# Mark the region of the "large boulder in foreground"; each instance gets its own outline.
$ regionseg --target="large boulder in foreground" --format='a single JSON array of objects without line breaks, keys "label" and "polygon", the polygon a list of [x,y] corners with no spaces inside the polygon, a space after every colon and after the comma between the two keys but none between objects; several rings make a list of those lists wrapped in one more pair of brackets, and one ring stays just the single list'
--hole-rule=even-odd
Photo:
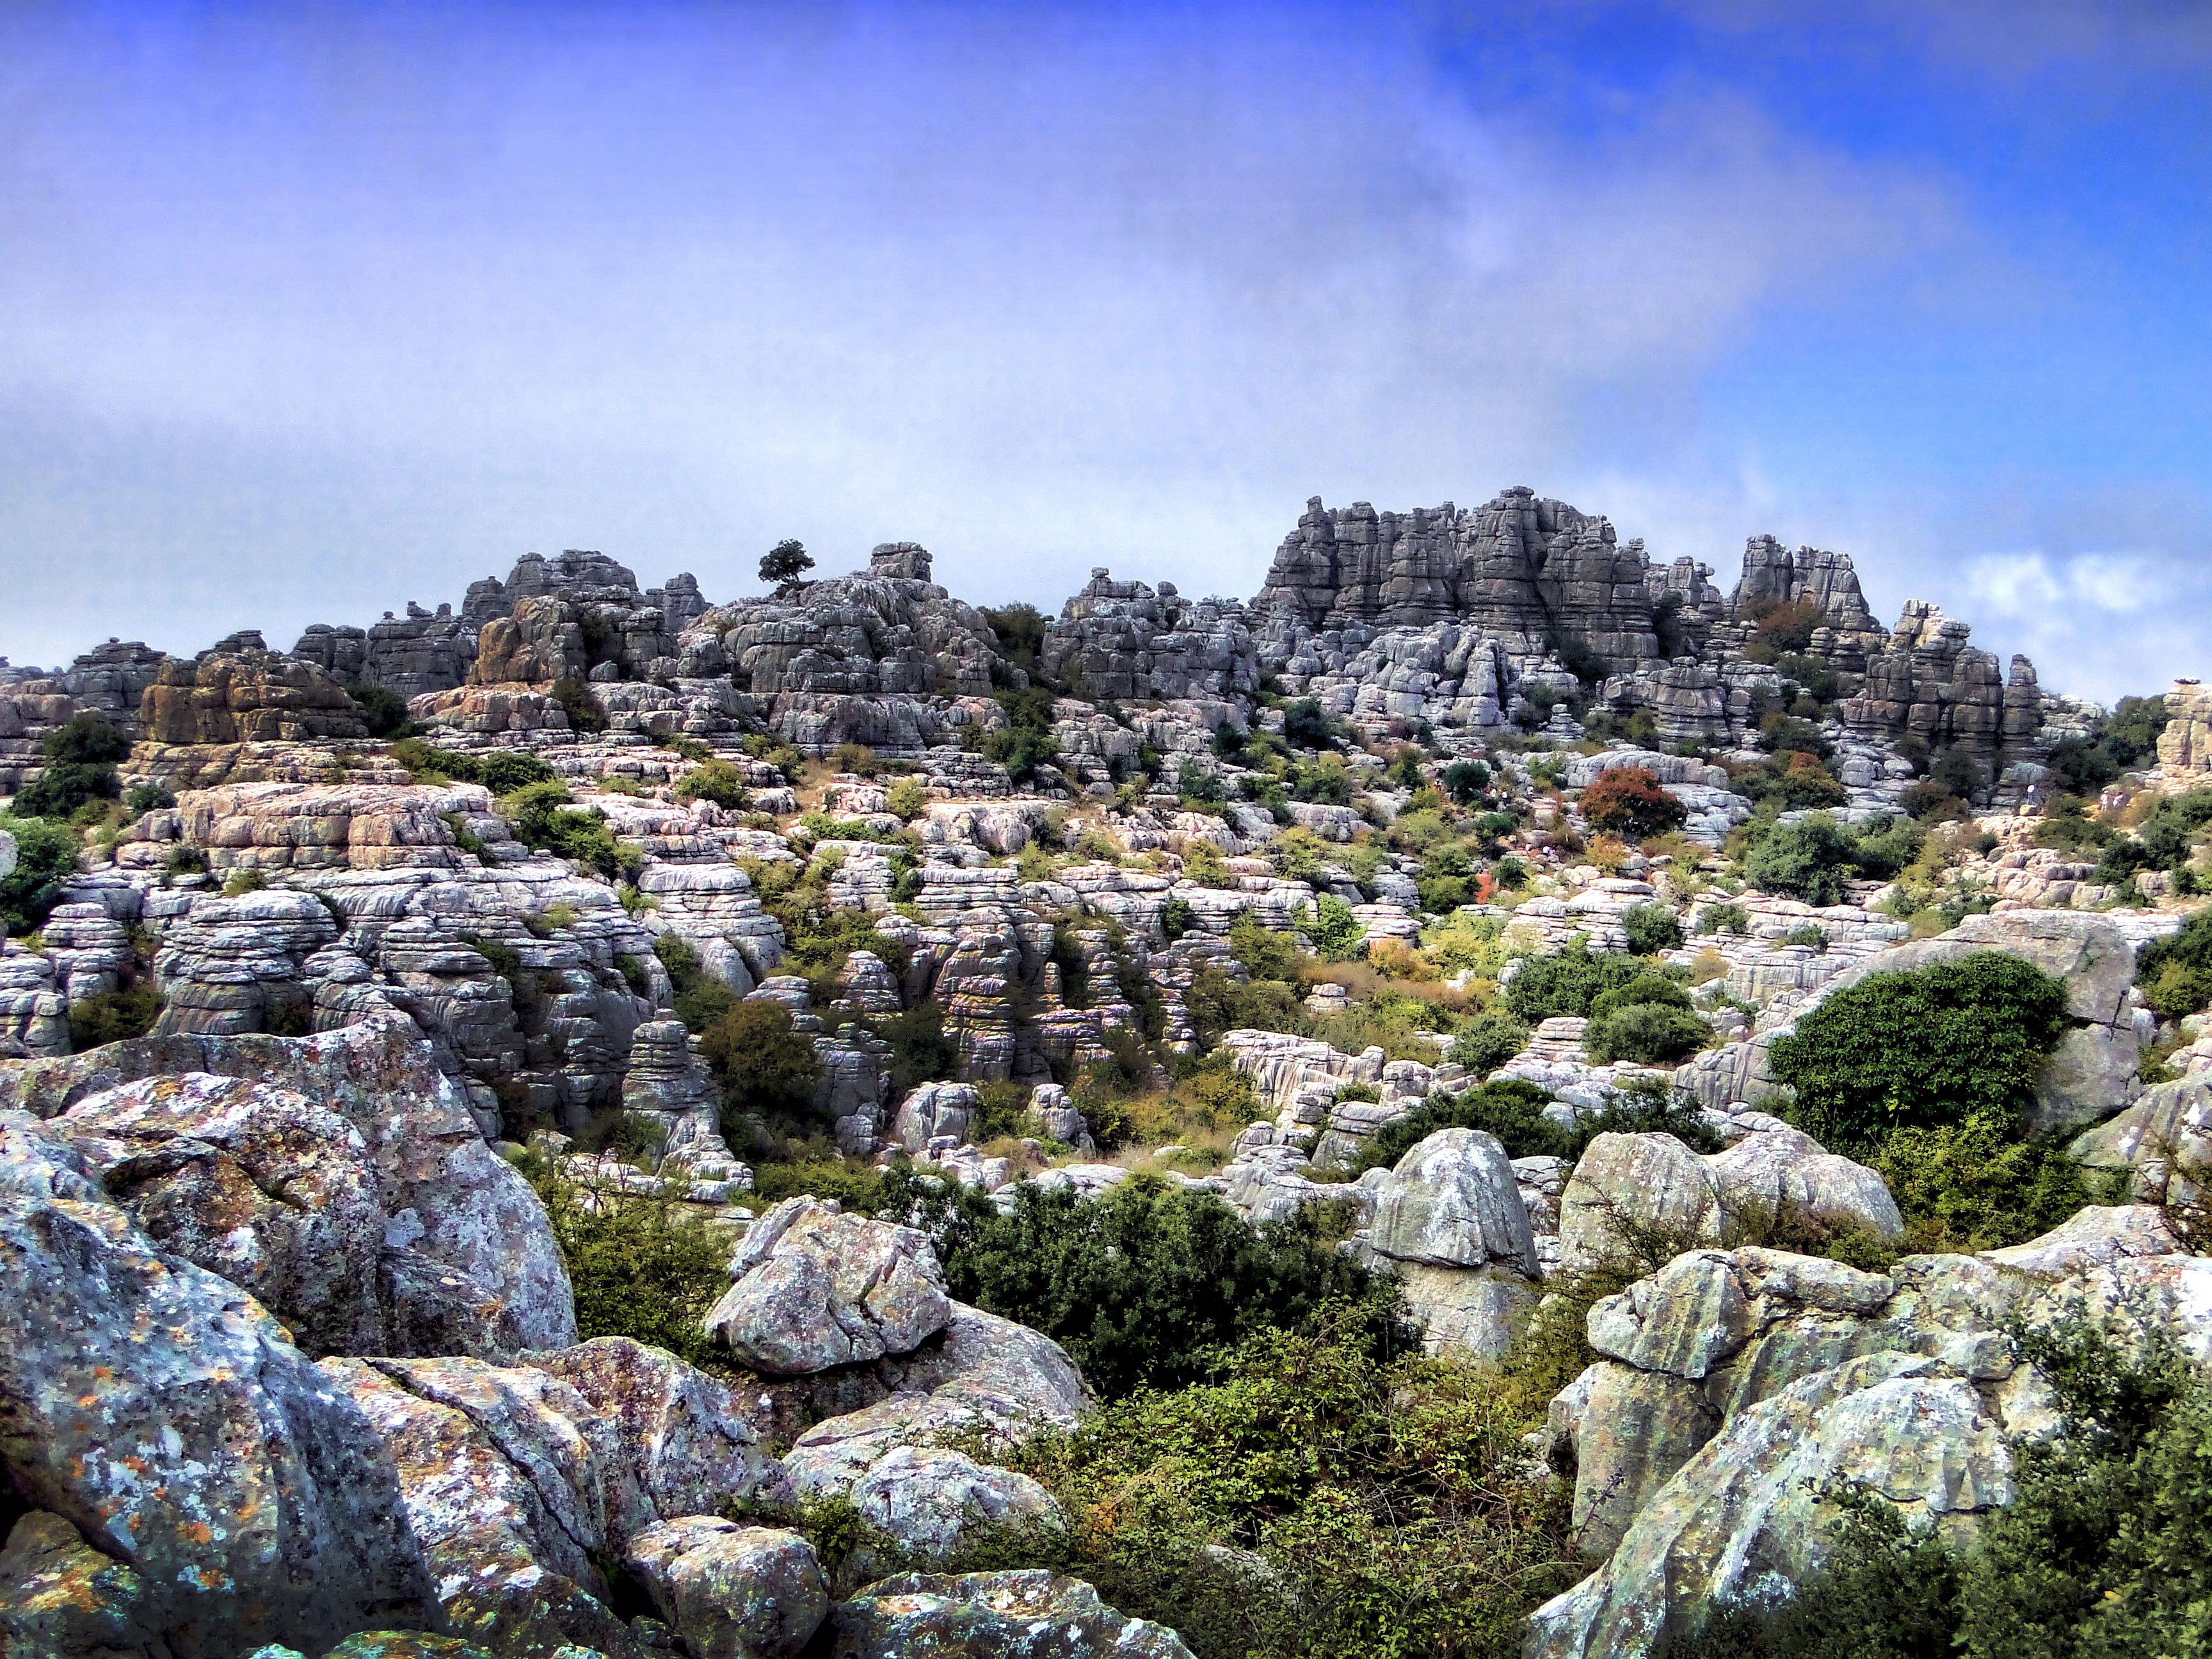
[{"label": "large boulder in foreground", "polygon": [[951,1315],[940,1268],[927,1236],[916,1230],[841,1212],[835,1204],[805,1197],[780,1202],[757,1219],[742,1237],[729,1265],[733,1283],[703,1322],[709,1334],[729,1347],[739,1363],[772,1376],[801,1375],[908,1352],[943,1328]]},{"label": "large boulder in foreground", "polygon": [[[384,1299],[385,1350],[419,1354],[470,1352],[498,1358],[571,1344],[577,1339],[573,1293],[542,1204],[526,1180],[486,1144],[455,1085],[439,1072],[432,1047],[406,1016],[386,1011],[340,1030],[309,1036],[170,1035],[125,1041],[79,1054],[0,1066],[0,1110],[15,1108],[49,1122],[48,1133],[65,1137],[75,1132],[64,1119],[72,1108],[131,1082],[198,1073],[258,1085],[333,1115],[353,1130],[386,1218],[376,1277]],[[203,1140],[214,1150],[197,1173],[179,1169],[149,1179],[178,1191],[176,1200],[149,1199],[149,1213],[197,1214],[211,1225],[225,1189],[246,1202],[234,1181],[295,1156],[311,1129],[295,1105],[271,1095],[235,1127],[218,1127],[216,1118],[240,1113],[240,1097],[209,1091],[197,1107],[178,1096],[155,1113],[122,1103],[115,1123],[145,1139]],[[106,1107],[89,1112],[88,1132],[111,1127]],[[209,1210],[183,1193],[210,1194]],[[273,1231],[275,1209],[259,1212]]]},{"label": "large boulder in foreground", "polygon": [[6,1482],[33,1512],[16,1522],[6,1550],[13,1571],[0,1586],[0,1629],[25,1652],[151,1651],[185,1659],[222,1659],[270,1641],[321,1652],[354,1630],[437,1625],[437,1607],[422,1553],[405,1520],[393,1467],[374,1428],[252,1297],[211,1273],[155,1249],[104,1195],[77,1160],[28,1134],[20,1121],[0,1130],[0,1301],[9,1330],[0,1347],[0,1458]]},{"label": "large boulder in foreground", "polygon": [[961,1656],[961,1659],[1188,1659],[1189,1651],[1176,1632],[1152,1622],[1125,1617],[1102,1601],[1094,1588],[1081,1581],[1034,1570],[952,1576],[909,1574],[883,1580],[834,1609],[836,1659],[914,1659],[920,1655]]}]

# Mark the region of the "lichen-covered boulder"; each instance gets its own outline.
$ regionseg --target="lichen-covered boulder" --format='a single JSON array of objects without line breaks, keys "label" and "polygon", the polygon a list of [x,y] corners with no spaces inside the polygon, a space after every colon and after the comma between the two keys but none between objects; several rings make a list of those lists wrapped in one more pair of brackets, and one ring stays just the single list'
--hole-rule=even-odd
[{"label": "lichen-covered boulder", "polygon": [[239,1285],[285,1322],[295,1342],[311,1353],[380,1353],[392,1350],[380,1282],[388,1214],[362,1136],[338,1114],[296,1093],[241,1079],[189,1073],[142,1079],[82,1100],[46,1126],[49,1133],[67,1138],[131,1218],[162,1247]]},{"label": "lichen-covered boulder", "polygon": [[729,1266],[733,1283],[704,1321],[706,1328],[744,1364],[772,1375],[799,1375],[907,1352],[944,1327],[951,1314],[940,1267],[927,1235],[912,1229],[843,1213],[819,1200],[799,1197],[780,1203],[757,1219],[743,1237]]},{"label": "lichen-covered boulder", "polygon": [[1698,1608],[1733,1601],[1771,1601],[1807,1579],[1826,1559],[1831,1531],[1819,1492],[1829,1484],[1859,1481],[1898,1505],[1910,1519],[1958,1531],[1962,1520],[2009,1500],[2013,1491],[2006,1423],[1970,1381],[1941,1361],[1895,1353],[1869,1355],[1808,1376],[1738,1414],[1640,1510],[1605,1567],[1538,1610],[1531,1620],[1527,1659],[1645,1659]]},{"label": "lichen-covered boulder", "polygon": [[1718,1243],[1724,1216],[1717,1182],[1706,1161],[1675,1137],[1663,1133],[1605,1134],[1594,1137],[1577,1163],[1560,1199],[1561,1267],[1568,1272],[1584,1270],[1620,1251],[1622,1225],[1667,1231],[1694,1241]]},{"label": "lichen-covered boulder", "polygon": [[621,1463],[637,1486],[647,1510],[663,1518],[702,1514],[733,1500],[763,1509],[782,1507],[794,1497],[782,1467],[764,1450],[739,1399],[724,1384],[668,1352],[625,1338],[599,1338],[563,1349],[532,1355],[527,1363],[568,1384],[614,1428]]},{"label": "lichen-covered boulder", "polygon": [[321,1363],[331,1383],[348,1395],[383,1440],[386,1468],[398,1471],[397,1504],[431,1565],[447,1625],[454,1633],[499,1652],[550,1656],[569,1643],[619,1659],[633,1659],[637,1650],[623,1622],[611,1610],[600,1562],[651,1521],[623,1467],[616,1428],[563,1382],[535,1368],[500,1368],[471,1358],[367,1361],[333,1358]]},{"label": "lichen-covered boulder", "polygon": [[456,1085],[439,1071],[434,1051],[410,1018],[387,1010],[338,1030],[308,1036],[169,1035],[124,1041],[90,1052],[0,1067],[0,1110],[16,1109],[50,1121],[95,1096],[140,1079],[200,1073],[243,1079],[301,1097],[340,1117],[360,1135],[385,1208],[384,1267],[414,1286],[388,1307],[406,1313],[405,1330],[386,1330],[387,1346],[417,1354],[471,1352],[493,1358],[569,1345],[577,1339],[573,1293],[541,1201],[521,1175],[489,1146]]},{"label": "lichen-covered boulder", "polygon": [[783,1462],[801,1491],[819,1494],[848,1492],[880,1462],[902,1446],[979,1437],[987,1446],[1016,1448],[1042,1431],[1073,1430],[1088,1403],[1080,1376],[1065,1351],[1042,1333],[963,1304],[955,1304],[941,1341],[907,1356],[896,1389],[887,1398],[814,1424],[802,1431]]},{"label": "lichen-covered boulder", "polygon": [[840,1492],[848,1497],[861,1516],[896,1542],[912,1558],[926,1561],[944,1559],[973,1523],[1059,1519],[1060,1510],[1040,1484],[1026,1475],[980,1463],[959,1450],[902,1444],[887,1450],[848,1485],[839,1483],[835,1460],[800,1461],[793,1470],[796,1485],[811,1496]]},{"label": "lichen-covered boulder", "polygon": [[809,1643],[829,1614],[830,1603],[824,1577],[811,1544],[793,1532],[749,1526],[712,1516],[690,1516],[663,1522],[629,1541],[627,1563],[642,1583],[660,1617],[679,1635],[694,1659],[790,1659]]},{"label": "lichen-covered boulder", "polygon": [[[216,1275],[154,1248],[65,1158],[37,1175],[35,1158],[19,1150],[0,1201],[0,1297],[9,1333],[0,1348],[0,1458],[7,1481],[30,1508],[65,1522],[98,1553],[136,1576],[136,1588],[83,1557],[58,1526],[43,1523],[21,1540],[38,1571],[92,1592],[118,1620],[126,1597],[134,1628],[179,1656],[216,1656],[277,1640],[319,1650],[363,1625],[434,1624],[437,1612],[421,1548],[404,1522],[392,1466],[373,1427],[251,1297]],[[17,1589],[7,1618],[36,1620]]]},{"label": "lichen-covered boulder", "polygon": [[1093,1586],[1038,1570],[950,1576],[906,1574],[882,1581],[833,1609],[836,1659],[913,1659],[923,1654],[970,1659],[1188,1659],[1188,1650],[1176,1632],[1153,1622],[1125,1617],[1102,1601]]},{"label": "lichen-covered boulder", "polygon": [[1398,1261],[1443,1267],[1476,1267],[1498,1261],[1532,1278],[1537,1271],[1534,1237],[1510,1162],[1496,1137],[1473,1128],[1451,1128],[1431,1135],[1407,1152],[1394,1167],[1392,1182],[1382,1191],[1370,1234],[1373,1249]]}]

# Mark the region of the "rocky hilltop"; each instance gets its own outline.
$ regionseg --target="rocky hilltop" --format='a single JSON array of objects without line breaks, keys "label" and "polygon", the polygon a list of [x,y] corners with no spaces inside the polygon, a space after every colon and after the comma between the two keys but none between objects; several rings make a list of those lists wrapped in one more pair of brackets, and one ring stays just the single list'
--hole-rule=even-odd
[{"label": "rocky hilltop", "polygon": [[[1513,488],[1476,509],[1306,508],[1249,603],[1097,572],[1055,614],[957,600],[918,544],[878,546],[865,569],[714,604],[687,573],[650,588],[604,552],[529,556],[436,609],[308,628],[289,651],[243,630],[191,657],[112,640],[58,670],[0,670],[0,1277],[17,1329],[0,1351],[0,1655],[368,1659],[419,1655],[1179,1654],[1451,1649],[1502,1629],[1540,1659],[1654,1655],[1717,1615],[1818,1595],[1849,1553],[1832,1494],[1850,1483],[1947,1548],[1974,1550],[2076,1423],[2075,1377],[2021,1332],[2090,1328],[2201,1364],[2212,1352],[2202,1194],[2210,1182],[2212,698],[2192,682],[2110,711],[2053,693],[1917,600],[1882,629],[1846,556],[1753,537],[1731,590],[1571,506]],[[1451,1503],[1362,1463],[1239,1510],[1189,1425],[1248,1417],[1254,1459],[1291,1430],[1302,1342],[1360,1370],[1382,1440],[1443,1431],[1486,1462]],[[1418,1561],[1469,1574],[1450,1595],[1389,1580],[1389,1628],[1322,1640],[1346,1575]],[[1170,1413],[1176,1462],[1133,1463],[1144,1409]],[[1373,1350],[1342,1334],[1352,1304],[1379,1309]]]}]

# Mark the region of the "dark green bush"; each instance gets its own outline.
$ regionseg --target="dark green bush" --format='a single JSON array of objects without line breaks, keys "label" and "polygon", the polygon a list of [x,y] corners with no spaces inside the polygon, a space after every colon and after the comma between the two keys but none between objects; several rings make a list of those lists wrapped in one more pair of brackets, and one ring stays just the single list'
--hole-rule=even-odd
[{"label": "dark green bush", "polygon": [[1652,902],[1632,907],[1620,915],[1620,921],[1629,939],[1632,951],[1639,956],[1652,956],[1679,948],[1684,941],[1683,931],[1674,911],[1664,903]]},{"label": "dark green bush", "polygon": [[155,785],[142,785],[132,787],[125,796],[125,810],[135,816],[175,806],[175,796],[168,790]]},{"label": "dark green bush", "polygon": [[642,865],[642,854],[617,842],[601,813],[594,810],[572,808],[567,788],[556,778],[532,783],[499,798],[500,811],[507,817],[517,839],[531,848],[590,866],[608,879],[634,878]]},{"label": "dark green bush", "polygon": [[1745,878],[1754,887],[1765,893],[1794,898],[1813,906],[1833,906],[1844,901],[1846,879],[1857,872],[1857,842],[1846,829],[1816,813],[1790,824],[1777,824],[1753,848],[1745,862]]},{"label": "dark green bush", "polygon": [[386,687],[360,683],[345,688],[348,695],[358,706],[370,737],[386,739],[400,732],[407,726],[409,718],[406,700]]},{"label": "dark green bush", "polygon": [[1480,797],[1492,786],[1492,774],[1488,766],[1480,760],[1462,760],[1455,762],[1444,768],[1441,775],[1442,787],[1455,804],[1466,806]]},{"label": "dark green bush", "polygon": [[1619,1103],[1604,1112],[1581,1115],[1570,1128],[1542,1116],[1550,1097],[1534,1085],[1517,1079],[1499,1079],[1457,1096],[1439,1092],[1407,1115],[1386,1124],[1368,1139],[1346,1175],[1351,1179],[1371,1168],[1392,1165],[1420,1140],[1445,1128],[1476,1128],[1498,1137],[1510,1158],[1550,1156],[1574,1161],[1598,1133],[1669,1133],[1702,1153],[1720,1151],[1720,1139],[1701,1121],[1695,1102],[1664,1093],[1625,1093]]},{"label": "dark green bush", "polygon": [[1036,687],[1021,690],[1001,690],[993,694],[1009,722],[1006,727],[985,736],[981,750],[987,757],[1006,767],[1011,778],[1017,782],[1030,780],[1038,766],[1057,762],[1060,751],[1052,732],[1054,700],[1050,693]]},{"label": "dark green bush", "polygon": [[665,1198],[594,1194],[594,1206],[587,1209],[543,1161],[532,1157],[520,1164],[544,1202],[554,1237],[574,1286],[579,1334],[583,1339],[623,1336],[664,1349],[698,1366],[728,1372],[731,1356],[708,1337],[700,1322],[728,1286],[729,1242],[697,1222],[682,1204]]},{"label": "dark green bush", "polygon": [[410,736],[393,740],[389,750],[390,757],[418,781],[434,777],[465,782],[479,781],[481,758],[473,755],[436,748],[418,738]]},{"label": "dark green bush", "polygon": [[1255,1228],[1214,1195],[1136,1174],[1093,1201],[1024,1184],[1011,1212],[978,1221],[972,1243],[952,1252],[945,1269],[952,1296],[1044,1332],[1069,1349],[1094,1391],[1114,1399],[1140,1387],[1182,1387],[1206,1376],[1223,1347],[1263,1328],[1297,1327],[1332,1300],[1364,1300],[1371,1351],[1379,1354],[1403,1339],[1389,1291],[1334,1248],[1316,1206],[1304,1206],[1293,1218]]},{"label": "dark green bush", "polygon": [[80,1053],[112,1042],[143,1036],[150,1032],[163,1007],[163,999],[152,985],[142,982],[110,993],[100,993],[70,1003],[68,1011],[72,1050]]},{"label": "dark green bush", "polygon": [[1509,1659],[1518,1651],[1525,1613],[1576,1577],[1564,1482],[1540,1489],[1516,1447],[1525,1425],[1481,1367],[1414,1354],[1377,1359],[1366,1310],[1340,1303],[1318,1311],[1308,1329],[1257,1331],[1226,1356],[1212,1380],[1175,1393],[1140,1393],[1094,1412],[1073,1436],[1038,1440],[1012,1461],[1054,1494],[1066,1523],[973,1528],[952,1571],[1041,1566],[1090,1582],[1117,1610],[1168,1624],[1200,1659]]},{"label": "dark green bush", "polygon": [[1684,986],[1664,974],[1646,970],[1621,986],[1601,994],[1591,1001],[1589,1017],[1600,1020],[1621,1009],[1636,1005],[1652,1005],[1680,1010],[1693,1009],[1694,1005]]},{"label": "dark green bush", "polygon": [[2053,1143],[2021,1140],[2006,1118],[1984,1110],[1958,1123],[1923,1128],[1901,1127],[1887,1135],[1869,1160],[1893,1196],[1908,1228],[1907,1246],[1917,1251],[1995,1249],[2024,1243],[2060,1225],[2093,1200],[2083,1170]]},{"label": "dark green bush", "polygon": [[15,869],[0,878],[0,919],[10,933],[20,935],[40,927],[59,900],[62,885],[76,869],[77,838],[66,826],[45,819],[10,814],[0,815],[0,830],[15,838],[18,857]]},{"label": "dark green bush", "polygon": [[587,683],[572,677],[556,681],[550,689],[551,699],[563,710],[572,731],[580,734],[596,733],[606,730],[608,722],[605,708]]},{"label": "dark green bush", "polygon": [[1698,933],[1748,935],[1752,928],[1749,912],[1742,905],[1732,902],[1720,902],[1709,905],[1699,913],[1695,926]]},{"label": "dark green bush", "polygon": [[1308,696],[1290,703],[1285,710],[1283,738],[1292,748],[1325,750],[1335,748],[1339,739],[1335,725],[1323,714],[1316,700]]},{"label": "dark green bush", "polygon": [[115,763],[127,757],[130,744],[104,717],[87,711],[46,734],[40,744],[45,763],[38,776],[19,791],[12,810],[27,817],[65,819],[94,799],[115,799],[121,793]]},{"label": "dark green bush", "polygon": [[1646,1065],[1672,1064],[1696,1052],[1711,1039],[1712,1030],[1700,1016],[1683,1009],[1654,1003],[1640,1002],[1622,1006],[1605,1016],[1592,1018],[1585,1034],[1585,1045],[1594,1062],[1602,1065],[1625,1060]]},{"label": "dark green bush", "polygon": [[902,1094],[921,1083],[952,1078],[958,1069],[960,1055],[957,1037],[945,1030],[943,1006],[933,1000],[926,1000],[899,1013],[878,1017],[870,1023],[873,1032],[891,1048],[886,1073],[895,1096]]},{"label": "dark green bush", "polygon": [[679,800],[707,799],[726,810],[742,811],[750,806],[750,795],[743,774],[731,763],[719,759],[708,759],[679,778],[674,787],[674,793]]},{"label": "dark green bush", "polygon": [[2069,1027],[2064,983],[2011,956],[1988,951],[1920,969],[1873,974],[1825,1000],[1769,1050],[1773,1075],[1797,1093],[1791,1116],[1819,1138],[1863,1147],[1897,1127],[1937,1127],[1986,1111],[2014,1122],[2030,1098],[2036,1077]]},{"label": "dark green bush", "polygon": [[1501,1008],[1488,1011],[1456,1036],[1446,1057],[1449,1063],[1465,1066],[1481,1078],[1515,1058],[1528,1042],[1529,1029]]},{"label": "dark green bush", "polygon": [[781,1004],[763,999],[738,1001],[702,1034],[699,1052],[721,1082],[726,1115],[742,1114],[761,1118],[805,1109],[823,1071],[810,1036],[796,1030],[790,1012]]},{"label": "dark green bush", "polygon": [[1504,988],[1502,1000],[1513,1016],[1531,1028],[1548,1017],[1587,1018],[1595,998],[1605,992],[1622,987],[1647,971],[1647,964],[1633,956],[1589,951],[1587,935],[1577,934],[1557,954],[1524,958]]},{"label": "dark green bush", "polygon": [[2147,1002],[2164,1019],[2177,1020],[2212,1007],[2212,908],[2191,915],[2177,934],[2154,942],[2141,955],[2136,979]]},{"label": "dark green bush", "polygon": [[495,795],[506,795],[532,785],[550,782],[557,777],[550,765],[536,755],[522,750],[501,750],[477,758],[474,780]]},{"label": "dark green bush", "polygon": [[678,934],[671,932],[657,937],[653,950],[669,976],[673,996],[672,1012],[693,1035],[703,1034],[722,1018],[735,1003],[734,994],[726,984],[705,973],[695,949]]},{"label": "dark green bush", "polygon": [[1164,939],[1171,944],[1180,939],[1199,925],[1195,911],[1187,901],[1178,897],[1170,899],[1161,912],[1160,924]]}]

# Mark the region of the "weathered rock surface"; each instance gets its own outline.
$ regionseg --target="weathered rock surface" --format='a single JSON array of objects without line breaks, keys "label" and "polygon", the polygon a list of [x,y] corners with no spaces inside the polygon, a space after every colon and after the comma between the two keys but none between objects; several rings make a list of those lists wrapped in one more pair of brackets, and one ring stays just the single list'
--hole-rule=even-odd
[{"label": "weathered rock surface", "polygon": [[[222,1130],[239,1148],[202,1167],[210,1173],[171,1187],[178,1216],[215,1203],[227,1183],[241,1203],[248,1143],[270,1143],[249,1156],[283,1158],[312,1131],[293,1121],[297,1100],[342,1120],[360,1139],[384,1218],[380,1270],[395,1275],[384,1336],[389,1345],[411,1352],[506,1353],[567,1346],[576,1339],[573,1295],[540,1202],[520,1174],[489,1148],[452,1082],[438,1072],[429,1048],[407,1019],[387,1012],[336,1031],[305,1038],[161,1036],[116,1043],[86,1054],[0,1066],[0,1103],[50,1120],[126,1083],[196,1074],[252,1080],[279,1097],[258,1102],[204,1085],[149,1092],[148,1103],[171,1100],[179,1132],[216,1113],[243,1112],[243,1119]],[[359,1298],[334,1292],[347,1317],[366,1316]],[[169,1128],[157,1112],[147,1122],[147,1134],[163,1139]]]},{"label": "weathered rock surface", "polygon": [[732,1286],[706,1318],[706,1328],[744,1364],[772,1375],[797,1375],[907,1352],[944,1327],[951,1315],[939,1267],[927,1236],[911,1229],[843,1214],[817,1200],[787,1199],[757,1218],[742,1238],[731,1262]]},{"label": "weathered rock surface", "polygon": [[661,1522],[629,1540],[627,1561],[642,1580],[661,1620],[680,1632],[694,1659],[790,1659],[805,1647],[829,1614],[830,1603],[823,1575],[811,1547],[795,1533],[740,1524],[709,1516],[692,1516]]},{"label": "weathered rock surface", "polygon": [[1692,1251],[1590,1310],[1588,1337],[1603,1358],[1553,1401],[1552,1457],[1576,1472],[1575,1519],[1588,1548],[1611,1553],[1596,1574],[1538,1613],[1528,1651],[1540,1656],[1644,1655],[1711,1600],[1774,1600],[1824,1561],[1832,1528],[1808,1484],[1861,1480],[1907,1512],[1955,1531],[2011,1495],[2011,1441],[2057,1431],[2056,1396],[2008,1340],[2008,1328],[2078,1316],[2118,1328],[2145,1321],[2166,1327],[2191,1358],[2212,1354],[2212,1261],[2182,1255],[2154,1210],[2091,1208],[2044,1239],[1986,1256],[1910,1256],[1881,1275],[1772,1250]]},{"label": "weathered rock surface", "polygon": [[10,1486],[43,1521],[18,1524],[8,1551],[26,1573],[0,1590],[0,1626],[20,1642],[59,1634],[94,1652],[93,1638],[211,1659],[269,1640],[322,1650],[355,1629],[434,1625],[437,1615],[422,1550],[404,1521],[390,1462],[364,1416],[301,1354],[258,1304],[214,1273],[154,1249],[63,1148],[47,1152],[12,1127],[0,1166],[0,1301],[8,1308],[11,1340],[0,1346],[0,1454]]},{"label": "weathered rock surface", "polygon": [[1173,1631],[1149,1621],[1126,1618],[1103,1603],[1092,1586],[1039,1570],[943,1577],[913,1573],[881,1581],[833,1610],[836,1659],[910,1659],[920,1654],[974,1656],[977,1659],[1187,1659],[1188,1650]]}]

